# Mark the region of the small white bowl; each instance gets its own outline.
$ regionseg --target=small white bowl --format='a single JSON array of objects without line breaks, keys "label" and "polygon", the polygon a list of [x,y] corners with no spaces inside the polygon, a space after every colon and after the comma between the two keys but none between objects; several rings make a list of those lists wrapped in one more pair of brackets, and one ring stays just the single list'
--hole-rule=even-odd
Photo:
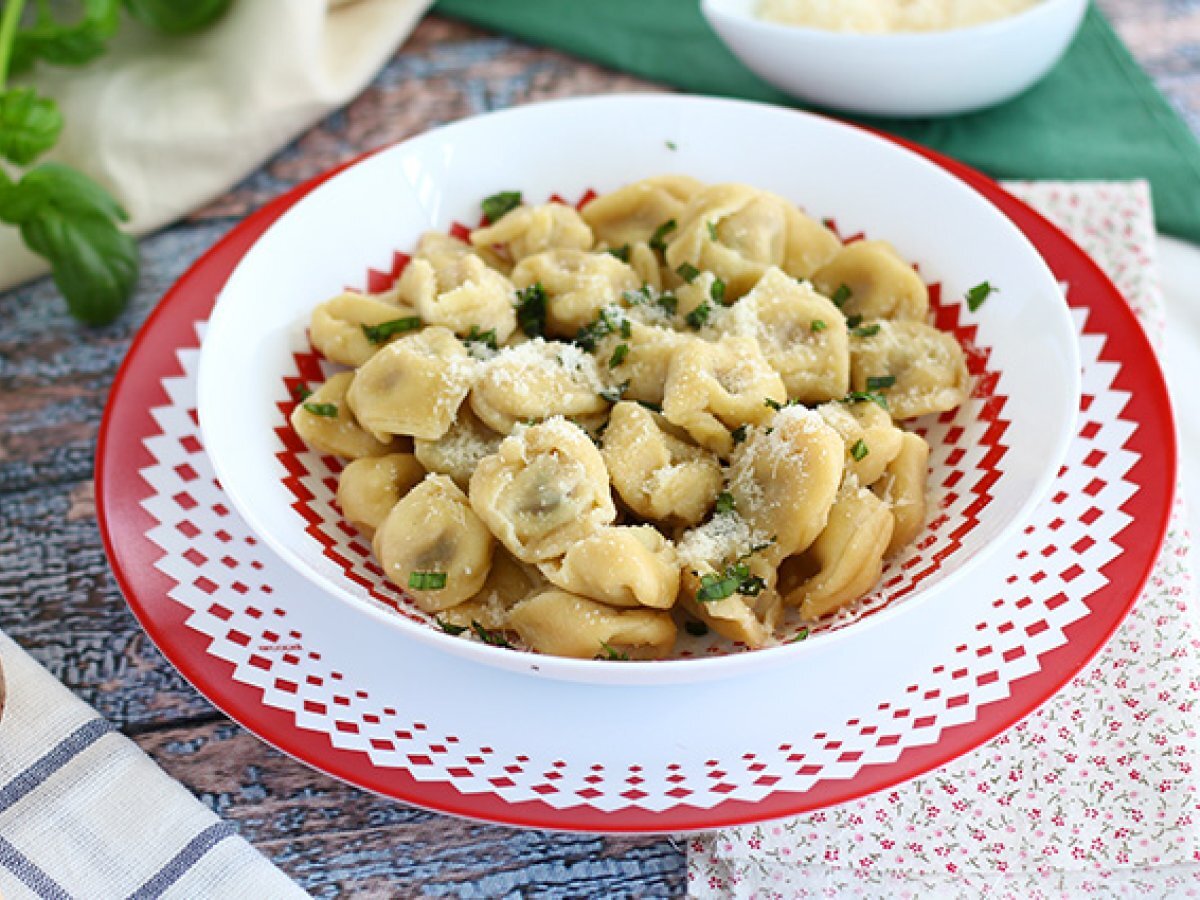
[{"label": "small white bowl", "polygon": [[1017,95],[1045,76],[1060,59],[1080,26],[1088,0],[1045,0],[1021,13],[977,26],[929,33],[855,34],[767,22],[754,16],[759,0],[702,0],[703,13],[720,38],[747,67],[776,87],[794,97],[823,107],[864,114],[903,117],[951,115],[989,107]]},{"label": "small white bowl", "polygon": [[[828,118],[758,104],[672,95],[598,97],[533,105],[470,119],[416,137],[357,162],[308,194],[277,220],[245,255],[220,295],[203,341],[198,382],[198,408],[204,443],[223,488],[256,534],[334,603],[358,604],[399,634],[484,664],[560,679],[605,684],[657,684],[723,678],[835,645],[853,652],[854,636],[885,627],[900,646],[918,647],[922,636],[904,627],[901,611],[957,586],[1022,523],[1051,484],[1072,436],[1079,399],[1079,358],[1074,326],[1057,281],[1032,245],[998,209],[948,172],[890,141]],[[939,326],[954,329],[967,346],[977,378],[973,396],[953,414],[918,420],[933,448],[928,496],[931,518],[921,539],[888,564],[878,589],[839,621],[816,628],[811,641],[750,652],[717,639],[682,636],[671,661],[618,663],[539,656],[447,635],[400,590],[390,585],[334,502],[337,464],[302,445],[286,423],[297,385],[317,386],[333,368],[313,355],[305,332],[313,307],[349,285],[368,286],[368,271],[396,272],[396,252],[413,248],[423,230],[478,221],[480,199],[501,190],[522,190],[532,203],[556,194],[571,200],[671,171],[713,182],[744,181],[789,197],[818,218],[833,216],[842,234],[886,239],[934,285]],[[970,313],[962,299],[972,285],[990,279],[1001,293]]]}]

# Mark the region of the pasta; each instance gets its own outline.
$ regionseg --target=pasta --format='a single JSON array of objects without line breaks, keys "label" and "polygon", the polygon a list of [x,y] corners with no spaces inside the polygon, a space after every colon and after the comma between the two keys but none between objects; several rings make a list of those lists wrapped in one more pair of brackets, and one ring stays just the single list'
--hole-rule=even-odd
[{"label": "pasta", "polygon": [[740,184],[706,185],[686,176],[668,175],[635,182],[575,210],[558,202],[526,207],[514,191],[485,200],[486,224],[464,240],[428,232],[392,290],[382,294],[343,293],[315,308],[310,329],[312,344],[332,362],[353,368],[333,375],[291,413],[293,428],[316,451],[349,459],[340,476],[336,498],[343,516],[370,539],[385,575],[449,633],[578,658],[647,659],[669,656],[682,626],[757,648],[771,643],[785,616],[815,622],[871,593],[886,561],[904,552],[924,529],[929,445],[898,422],[956,408],[971,391],[965,354],[953,336],[928,324],[929,292],[912,267],[885,241],[860,241],[844,246],[830,230],[778,195]]}]

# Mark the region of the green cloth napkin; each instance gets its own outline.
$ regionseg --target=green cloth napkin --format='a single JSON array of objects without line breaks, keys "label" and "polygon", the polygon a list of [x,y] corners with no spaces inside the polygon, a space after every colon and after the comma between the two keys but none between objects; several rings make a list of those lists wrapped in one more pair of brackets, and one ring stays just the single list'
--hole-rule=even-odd
[{"label": "green cloth napkin", "polygon": [[[1101,14],[1092,7],[1068,53],[1050,76],[1018,98],[986,111],[942,119],[860,119],[855,120],[931,147],[1003,179],[1150,179],[1159,228],[1200,243],[1200,144],[1137,64]],[[796,103],[758,79],[725,48],[703,19],[696,0],[439,0],[433,11],[540,44],[549,45],[608,66],[697,93],[722,95],[792,105]]]}]

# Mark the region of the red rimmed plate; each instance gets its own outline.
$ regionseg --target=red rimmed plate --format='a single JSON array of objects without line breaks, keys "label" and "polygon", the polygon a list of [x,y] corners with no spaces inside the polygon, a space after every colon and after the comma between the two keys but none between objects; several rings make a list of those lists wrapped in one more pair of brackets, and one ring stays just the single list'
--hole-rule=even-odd
[{"label": "red rimmed plate", "polygon": [[[1136,597],[1161,544],[1173,489],[1175,444],[1165,387],[1154,356],[1126,303],[1085,254],[1046,221],[985,178],[954,163],[925,154],[987,196],[1030,237],[1069,289],[1084,358],[1084,400],[1078,436],[1052,493],[1025,529],[953,595],[906,615],[922,647],[864,639],[853,659],[828,659],[818,688],[785,680],[786,670],[714,684],[626,688],[558,684],[479,667],[388,635],[312,589],[269,553],[224,502],[203,452],[193,414],[198,331],[228,273],[259,234],[318,182],[302,186],[247,220],[182,278],[144,327],[114,385],[97,462],[98,507],[110,557],[132,609],[167,657],[214,703],[261,737],[302,760],[359,786],[437,810],[510,824],[587,831],[674,831],[710,828],[808,811],[904,781],[978,746],[1046,700],[1102,646]],[[869,659],[873,678],[859,677]]]}]

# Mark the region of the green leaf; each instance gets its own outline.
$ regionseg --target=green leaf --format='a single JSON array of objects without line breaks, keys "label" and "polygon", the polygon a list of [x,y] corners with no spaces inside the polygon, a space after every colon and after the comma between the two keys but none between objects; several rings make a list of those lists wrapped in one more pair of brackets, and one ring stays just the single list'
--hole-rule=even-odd
[{"label": "green leaf", "polygon": [[484,216],[490,224],[494,224],[509,212],[521,205],[522,201],[522,194],[518,191],[503,191],[483,199],[481,203]]},{"label": "green leaf", "polygon": [[193,33],[208,27],[224,15],[231,5],[232,0],[124,0],[125,7],[134,18],[168,35],[183,35]]},{"label": "green leaf", "polygon": [[19,166],[27,166],[56,143],[63,126],[62,116],[53,100],[38,96],[34,90],[27,88],[14,88],[0,94],[0,156]]},{"label": "green leaf", "polygon": [[105,191],[81,173],[61,165],[47,163],[27,173],[18,183],[0,184],[0,220],[17,225],[27,246],[50,263],[54,280],[62,293],[73,316],[94,326],[112,321],[125,307],[137,281],[139,266],[136,241],[117,227],[117,221],[126,218],[123,210]]},{"label": "green leaf", "polygon": [[107,43],[116,32],[119,22],[119,0],[83,0],[83,16],[74,22],[65,25],[52,15],[48,4],[38,4],[39,13],[33,24],[17,33],[13,46],[9,74],[18,74],[29,69],[38,60],[61,66],[81,66],[105,53]]}]

